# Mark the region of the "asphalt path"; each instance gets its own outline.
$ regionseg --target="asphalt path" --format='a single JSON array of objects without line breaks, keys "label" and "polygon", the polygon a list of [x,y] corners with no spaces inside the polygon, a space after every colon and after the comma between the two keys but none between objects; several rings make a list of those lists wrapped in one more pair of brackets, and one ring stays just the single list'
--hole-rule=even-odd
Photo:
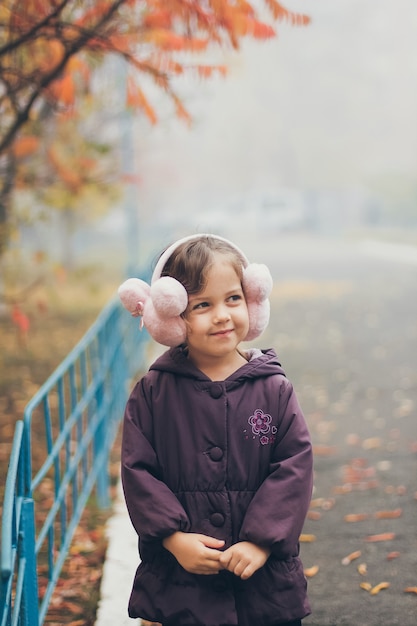
[{"label": "asphalt path", "polygon": [[302,624],[310,626],[417,626],[417,249],[383,243],[326,237],[294,237],[264,241],[262,253],[274,276],[271,324],[261,342],[275,347],[287,375],[293,382],[311,431],[315,452],[315,483],[312,506],[303,532],[301,554],[308,577],[313,612]]}]

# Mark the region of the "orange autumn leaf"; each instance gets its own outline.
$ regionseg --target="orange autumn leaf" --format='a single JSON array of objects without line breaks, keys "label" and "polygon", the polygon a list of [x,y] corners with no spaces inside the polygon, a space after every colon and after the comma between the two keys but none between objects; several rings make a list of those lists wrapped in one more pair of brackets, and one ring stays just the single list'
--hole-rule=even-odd
[{"label": "orange autumn leaf", "polygon": [[289,22],[294,25],[306,25],[310,23],[310,18],[306,15],[298,13],[292,12],[285,8],[281,3],[276,0],[264,0],[271,11],[275,19],[280,20],[285,20]]},{"label": "orange autumn leaf", "polygon": [[385,581],[384,581],[374,586],[373,586],[368,582],[361,582],[359,586],[362,589],[369,592],[371,596],[372,595],[376,595],[382,590],[387,589],[390,587],[390,583]]},{"label": "orange autumn leaf", "polygon": [[403,509],[399,508],[398,509],[382,511],[378,511],[374,513],[375,518],[380,519],[394,519],[400,517],[402,514],[402,510]]},{"label": "orange autumn leaf", "polygon": [[364,513],[358,513],[356,514],[348,514],[344,516],[344,521],[352,523],[353,522],[357,522],[367,520],[369,517],[369,515]]},{"label": "orange autumn leaf", "polygon": [[410,587],[406,587],[404,590],[405,593],[413,593],[417,594],[417,586],[408,586]]},{"label": "orange autumn leaf", "polygon": [[87,27],[92,25],[96,23],[100,20],[104,18],[108,11],[110,7],[108,2],[102,1],[100,2],[96,2],[81,15],[76,21],[77,26]]},{"label": "orange autumn leaf", "polygon": [[365,538],[366,543],[367,542],[377,542],[390,541],[394,539],[396,535],[392,532],[385,532],[385,533],[370,535]]},{"label": "orange autumn leaf", "polygon": [[48,13],[50,7],[50,3],[44,0],[27,0],[25,7],[26,9],[26,14],[29,19],[35,16],[46,16]]},{"label": "orange autumn leaf", "polygon": [[62,42],[56,39],[46,40],[40,38],[29,45],[30,53],[32,60],[34,60],[40,69],[45,72],[49,72],[53,68],[57,66],[62,60],[65,53],[65,50]]},{"label": "orange autumn leaf", "polygon": [[53,82],[50,87],[49,91],[52,96],[59,102],[67,106],[74,104],[75,98],[75,87],[74,80],[72,74],[66,73],[63,77]]},{"label": "orange autumn leaf", "polygon": [[13,149],[14,154],[16,158],[22,158],[34,153],[37,149],[39,145],[39,138],[34,136],[22,136],[17,138],[14,144]]},{"label": "orange autumn leaf", "polygon": [[126,103],[128,107],[134,108],[138,108],[144,111],[150,122],[154,125],[157,121],[157,117],[155,112],[153,108],[150,104],[143,92],[130,78],[127,86],[127,98]]},{"label": "orange autumn leaf", "polygon": [[176,34],[171,31],[163,29],[159,29],[148,32],[150,33],[147,36],[148,41],[151,42],[160,48],[165,50],[176,51],[183,50],[185,46],[184,41],[184,37],[180,36]]},{"label": "orange autumn leaf", "polygon": [[274,37],[276,34],[274,30],[271,26],[250,18],[248,18],[246,28],[247,29],[245,34],[249,34],[256,39],[268,39]]},{"label": "orange autumn leaf", "polygon": [[316,456],[330,456],[334,455],[337,451],[337,449],[335,446],[321,445],[313,445],[313,454]]},{"label": "orange autumn leaf", "polygon": [[316,541],[316,536],[313,534],[304,534],[304,533],[300,535],[299,541],[302,543],[311,543],[315,541]]},{"label": "orange autumn leaf", "polygon": [[349,465],[344,466],[343,471],[344,478],[344,482],[350,484],[355,484],[364,482],[374,477],[375,475],[375,468],[367,465],[366,460],[358,458],[352,461]]},{"label": "orange autumn leaf", "polygon": [[143,26],[147,29],[165,28],[166,29],[171,27],[172,21],[172,14],[167,10],[156,10],[145,15],[143,19]]},{"label": "orange autumn leaf", "polygon": [[326,511],[330,510],[334,507],[335,503],[335,499],[333,498],[316,498],[311,500],[310,505],[310,509],[313,508],[321,508]]},{"label": "orange autumn leaf", "polygon": [[319,571],[319,567],[318,565],[314,565],[313,567],[307,568],[304,569],[304,574],[307,578],[311,578],[315,576]]},{"label": "orange autumn leaf", "polygon": [[343,558],[341,562],[343,565],[347,565],[351,563],[354,559],[355,560],[360,557],[362,553],[361,553],[360,549],[349,554],[345,557]]},{"label": "orange autumn leaf", "polygon": [[322,515],[319,511],[311,510],[310,509],[307,513],[307,519],[315,521],[321,519]]},{"label": "orange autumn leaf", "polygon": [[209,42],[207,39],[189,38],[184,39],[184,50],[192,52],[201,52],[207,49]]},{"label": "orange autumn leaf", "polygon": [[390,583],[388,582],[382,582],[371,588],[370,593],[371,595],[375,595],[379,593],[382,590],[386,589],[390,587]]},{"label": "orange autumn leaf", "polygon": [[91,71],[88,65],[84,60],[79,57],[73,57],[68,61],[67,68],[68,72],[74,73],[78,73],[82,77],[84,81],[88,81],[91,75]]},{"label": "orange autumn leaf", "polygon": [[17,327],[19,332],[23,335],[25,335],[28,333],[30,326],[30,321],[28,317],[20,308],[17,304],[13,304],[11,316],[13,324]]},{"label": "orange autumn leaf", "polygon": [[183,105],[180,99],[174,94],[173,95],[173,99],[175,104],[176,110],[176,115],[181,119],[182,119],[188,123],[191,123],[191,117],[188,112]]},{"label": "orange autumn leaf", "polygon": [[255,19],[252,16],[239,13],[230,18],[230,26],[232,31],[232,35],[240,37],[251,36],[258,39],[267,39],[275,36],[275,32],[272,27]]}]

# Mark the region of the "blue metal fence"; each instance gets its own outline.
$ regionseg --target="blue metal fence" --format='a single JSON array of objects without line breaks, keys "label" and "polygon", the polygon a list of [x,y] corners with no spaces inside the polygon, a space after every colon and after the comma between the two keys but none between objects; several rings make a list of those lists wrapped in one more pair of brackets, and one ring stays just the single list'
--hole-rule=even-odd
[{"label": "blue metal fence", "polygon": [[[69,549],[74,533],[86,504],[95,488],[99,506],[106,507],[109,503],[108,489],[109,485],[108,460],[129,391],[131,379],[145,364],[148,334],[138,332],[138,322],[130,317],[115,299],[107,306],[87,333],[27,405],[23,419],[17,422],[6,483],[2,518],[1,551],[1,626],[41,626],[44,622],[53,593]],[[45,459],[37,468],[39,458]]]}]

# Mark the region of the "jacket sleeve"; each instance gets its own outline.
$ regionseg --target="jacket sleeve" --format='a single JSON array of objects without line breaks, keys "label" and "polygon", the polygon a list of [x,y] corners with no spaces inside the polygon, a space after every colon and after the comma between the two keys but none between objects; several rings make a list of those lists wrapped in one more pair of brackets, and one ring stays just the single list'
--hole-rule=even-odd
[{"label": "jacket sleeve", "polygon": [[124,494],[129,514],[133,525],[138,535],[145,540],[160,540],[176,531],[187,531],[190,527],[187,515],[179,501],[174,494],[161,479],[157,455],[152,442],[152,413],[149,400],[146,396],[143,380],[136,385],[132,392],[126,406],[124,417],[121,458],[122,462],[121,475]]},{"label": "jacket sleeve", "polygon": [[298,542],[309,506],[312,492],[313,472],[312,446],[308,429],[302,412],[291,384],[287,379],[283,379],[280,390],[278,431],[271,456],[270,472],[252,499],[244,518],[239,537],[240,541],[250,541],[256,544],[271,547],[272,553],[281,559],[286,559],[298,554]]}]

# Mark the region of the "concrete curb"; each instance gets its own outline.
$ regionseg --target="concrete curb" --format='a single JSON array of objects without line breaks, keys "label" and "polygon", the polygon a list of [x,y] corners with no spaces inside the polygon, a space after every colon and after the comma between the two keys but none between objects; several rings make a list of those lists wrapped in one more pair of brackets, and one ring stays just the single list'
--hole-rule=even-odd
[{"label": "concrete curb", "polygon": [[129,618],[127,612],[128,602],[133,582],[134,575],[139,562],[137,543],[137,537],[129,518],[123,496],[121,485],[119,482],[117,499],[114,505],[114,511],[107,523],[108,546],[104,565],[100,591],[100,595],[95,626],[141,626],[141,620]]}]

